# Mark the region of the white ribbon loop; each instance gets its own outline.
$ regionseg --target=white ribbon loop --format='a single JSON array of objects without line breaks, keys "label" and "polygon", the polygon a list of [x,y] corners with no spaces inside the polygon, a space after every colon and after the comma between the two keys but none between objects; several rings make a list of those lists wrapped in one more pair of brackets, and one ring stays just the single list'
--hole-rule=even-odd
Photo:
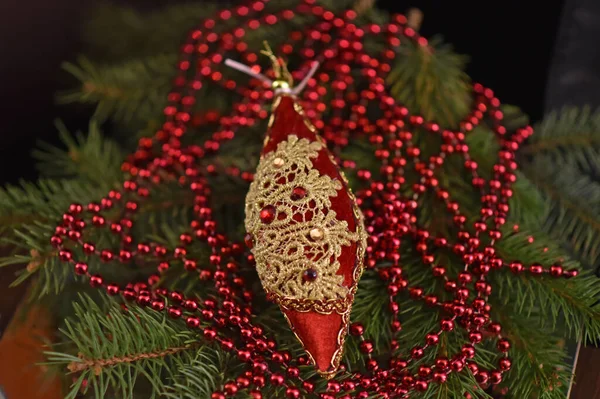
[{"label": "white ribbon loop", "polygon": [[[310,79],[316,72],[319,66],[319,62],[314,61],[311,68],[301,82],[297,86],[292,88],[288,87],[279,87],[274,90],[275,95],[286,94],[297,96],[305,87]],[[225,59],[225,65],[244,73],[252,77],[260,80],[272,86],[274,82],[266,76],[256,72],[246,65],[231,59]]]}]

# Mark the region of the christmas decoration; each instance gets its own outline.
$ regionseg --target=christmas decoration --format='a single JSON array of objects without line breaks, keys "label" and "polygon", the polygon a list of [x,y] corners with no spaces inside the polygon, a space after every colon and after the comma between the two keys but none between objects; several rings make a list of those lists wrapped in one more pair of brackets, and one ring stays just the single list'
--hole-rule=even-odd
[{"label": "christmas decoration", "polygon": [[[274,68],[276,80],[272,84],[276,97],[259,165],[246,199],[246,217],[247,241],[254,255],[258,273],[268,296],[280,306],[292,328],[322,375],[330,377],[338,370],[348,326],[352,302],[363,268],[363,261],[366,242],[362,215],[348,186],[348,182],[313,125],[304,116],[304,112],[296,98],[297,90],[291,90],[292,78],[267,46]],[[303,87],[319,65],[316,63],[299,87]]]},{"label": "christmas decoration", "polygon": [[[478,84],[471,85],[470,111],[455,125],[436,122],[405,106],[389,90],[394,71],[407,49],[429,58],[437,51],[399,15],[375,22],[360,19],[352,9],[333,12],[310,0],[279,6],[260,0],[221,11],[192,30],[182,48],[177,73],[164,110],[165,121],[152,137],[142,137],[137,148],[122,165],[125,181],[100,198],[72,203],[52,228],[51,239],[35,230],[52,249],[42,255],[69,265],[75,276],[114,299],[106,303],[78,299],[75,318],[64,330],[76,356],[51,354],[51,360],[75,374],[71,398],[79,391],[132,393],[134,383],[121,377],[134,372],[152,382],[152,394],[219,399],[244,394],[254,398],[271,397],[367,398],[476,397],[512,388],[521,397],[564,382],[562,371],[530,363],[528,334],[514,335],[536,322],[536,333],[551,338],[535,342],[554,346],[554,336],[544,332],[562,311],[582,330],[596,332],[600,323],[589,280],[574,278],[578,272],[560,250],[542,247],[511,218],[525,201],[517,201],[518,151],[534,131],[528,126],[511,127],[493,91]],[[262,78],[258,43],[248,44],[263,29],[281,26],[291,26],[289,35],[279,38],[276,50],[289,58],[295,80],[300,81],[319,65],[314,77],[292,89],[284,72],[270,84]],[[227,224],[235,210],[222,190],[226,182],[235,181],[236,206],[245,207],[245,240],[238,234],[243,226]],[[228,151],[238,142],[246,157],[252,148],[261,151],[259,166],[227,161]],[[536,291],[555,301],[551,311],[522,300],[528,311],[515,306],[513,296],[525,297]],[[309,356],[305,355],[287,329],[283,330],[264,293],[282,309]],[[197,98],[216,102],[220,95],[228,99],[227,111],[198,115]],[[247,81],[224,64],[227,58],[246,62],[255,75]],[[532,373],[526,384],[506,380],[515,363]],[[165,218],[163,210],[175,208],[184,200],[185,212]],[[175,376],[166,383],[160,378],[163,369]],[[337,163],[348,172],[356,198]],[[263,135],[267,124],[269,130],[262,146],[256,137]],[[526,323],[511,317],[524,311]],[[245,203],[239,193],[250,184]],[[176,358],[170,370],[162,360]],[[73,196],[79,192],[71,188],[60,191]],[[311,22],[295,26],[297,17]],[[481,148],[469,144],[479,136]],[[534,353],[556,353],[546,347]],[[342,356],[346,329],[350,333]],[[560,354],[550,364],[560,364]]]}]

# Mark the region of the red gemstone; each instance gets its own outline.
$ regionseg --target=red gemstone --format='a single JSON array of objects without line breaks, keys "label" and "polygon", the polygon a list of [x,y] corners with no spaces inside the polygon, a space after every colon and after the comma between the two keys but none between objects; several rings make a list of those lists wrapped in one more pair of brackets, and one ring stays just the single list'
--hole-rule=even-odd
[{"label": "red gemstone", "polygon": [[292,190],[291,199],[295,201],[302,199],[306,196],[307,192],[305,188],[301,187],[296,187]]},{"label": "red gemstone", "polygon": [[276,212],[276,208],[272,205],[266,205],[260,212],[260,218],[263,223],[268,224],[272,222],[275,218]]},{"label": "red gemstone", "polygon": [[303,280],[307,282],[311,282],[315,281],[318,275],[317,271],[311,267],[303,272],[303,277],[302,275]]},{"label": "red gemstone", "polygon": [[[246,245],[249,249],[252,249],[254,244],[254,238],[252,234],[248,233],[244,236],[244,241]],[[262,211],[261,213],[261,219],[262,217]]]}]

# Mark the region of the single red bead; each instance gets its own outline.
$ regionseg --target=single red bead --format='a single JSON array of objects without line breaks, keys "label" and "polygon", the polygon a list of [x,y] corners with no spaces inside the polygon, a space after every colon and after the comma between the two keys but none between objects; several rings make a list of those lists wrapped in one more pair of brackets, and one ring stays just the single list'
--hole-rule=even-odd
[{"label": "single red bead", "polygon": [[439,372],[435,372],[433,375],[433,380],[438,383],[440,384],[445,383],[447,379],[447,375],[445,373]]},{"label": "single red bead", "polygon": [[250,352],[248,351],[243,351],[241,350],[237,352],[237,354],[238,358],[243,362],[247,362],[251,360],[252,356]]},{"label": "single red bead", "polygon": [[286,397],[292,399],[296,399],[300,398],[300,392],[298,388],[293,387],[289,387],[286,391]]},{"label": "single red bead", "polygon": [[101,260],[105,262],[108,262],[112,260],[114,255],[113,254],[113,253],[108,250],[102,250],[100,256]]},{"label": "single red bead", "polygon": [[119,292],[119,286],[115,284],[108,284],[106,288],[107,294],[111,296],[117,295]]},{"label": "single red bead", "polygon": [[300,374],[300,372],[298,368],[296,367],[288,367],[287,371],[287,375],[291,378],[297,378]]},{"label": "single red bead", "polygon": [[517,274],[523,271],[523,266],[521,262],[517,261],[513,261],[510,265],[510,269],[513,273]]},{"label": "single red bead", "polygon": [[273,373],[270,378],[270,381],[272,385],[278,386],[283,385],[284,381],[285,381],[283,376],[277,373]]},{"label": "single red bead", "polygon": [[238,386],[238,387],[245,388],[249,387],[250,383],[250,380],[246,377],[249,377],[253,374],[249,372],[246,372],[244,376],[240,376],[236,378],[236,382]]},{"label": "single red bead", "polygon": [[176,307],[171,307],[168,309],[168,313],[171,318],[177,318],[181,317],[182,313],[181,309],[180,309]]},{"label": "single red bead", "polygon": [[580,272],[576,269],[569,269],[571,270],[566,270],[563,272],[563,276],[566,278],[571,278],[576,277],[579,273]]},{"label": "single red bead", "polygon": [[103,283],[103,278],[99,275],[95,275],[90,278],[90,285],[93,287],[100,287]]},{"label": "single red bead", "polygon": [[462,288],[456,291],[456,297],[462,300],[464,300],[468,298],[469,297],[469,293],[468,289],[464,288]]},{"label": "single red bead", "polygon": [[304,381],[302,384],[303,389],[304,389],[306,392],[311,393],[314,391],[314,384],[308,381]]},{"label": "single red bead", "polygon": [[475,350],[473,346],[469,344],[464,344],[461,350],[461,352],[465,357],[470,359],[474,357],[475,355]]},{"label": "single red bead", "polygon": [[373,344],[370,341],[366,340],[360,343],[360,349],[363,353],[368,354],[373,352],[374,348]]},{"label": "single red bead", "polygon": [[89,254],[91,254],[95,252],[95,246],[92,244],[88,243],[84,243],[83,245],[83,249],[84,253]]},{"label": "single red bead", "polygon": [[72,255],[71,251],[64,249],[59,251],[59,257],[61,261],[68,262],[72,260]]},{"label": "single red bead", "polygon": [[198,328],[200,324],[200,319],[197,317],[193,316],[189,316],[186,320],[186,325],[191,328]]},{"label": "single red bead", "polygon": [[483,337],[481,333],[477,332],[473,332],[469,333],[469,341],[473,343],[474,344],[480,343],[482,341]]},{"label": "single red bead", "polygon": [[62,239],[58,236],[57,235],[53,235],[51,238],[51,244],[54,248],[58,248],[62,243]]},{"label": "single red bead", "polygon": [[151,302],[151,308],[157,311],[161,311],[164,310],[165,306],[165,305],[164,301],[159,300],[155,300]]},{"label": "single red bead", "polygon": [[136,296],[136,292],[133,289],[129,288],[125,288],[123,291],[123,296],[127,301],[131,301],[135,299],[137,295]]},{"label": "single red bead", "polygon": [[563,271],[563,269],[561,265],[555,264],[550,267],[550,274],[555,277],[558,277],[562,275]]},{"label": "single red bead", "polygon": [[471,282],[472,280],[472,276],[471,274],[467,272],[462,272],[464,273],[460,273],[459,277],[459,281],[464,284],[467,284]]},{"label": "single red bead", "polygon": [[351,335],[358,336],[363,335],[364,331],[364,328],[362,324],[358,323],[352,323],[350,327],[350,331]]},{"label": "single red bead", "polygon": [[489,327],[488,325],[488,330],[494,334],[498,334],[501,332],[502,328],[500,324],[498,323],[490,323]]},{"label": "single red bead", "polygon": [[301,199],[305,198],[307,194],[307,190],[305,188],[301,187],[295,187],[292,191],[291,195],[291,199],[295,201],[301,200]]},{"label": "single red bead", "polygon": [[464,306],[460,305],[454,305],[452,310],[454,315],[458,316],[462,316],[465,312],[466,310]]},{"label": "single red bead", "polygon": [[147,306],[151,304],[151,296],[145,293],[143,294],[139,294],[137,298],[137,304],[143,307]]},{"label": "single red bead", "polygon": [[226,351],[231,351],[233,350],[235,346],[232,340],[227,338],[224,338],[220,343],[221,348]]},{"label": "single red bead", "polygon": [[457,358],[451,361],[451,366],[452,370],[456,372],[460,372],[464,367],[464,363],[461,359]]},{"label": "single red bead", "polygon": [[318,275],[318,271],[313,268],[309,268],[304,271],[302,277],[303,281],[308,282],[313,282],[317,279]]},{"label": "single red bead", "polygon": [[340,392],[341,387],[339,383],[335,381],[328,381],[327,386],[327,391],[336,393]]},{"label": "single red bead", "polygon": [[510,342],[506,339],[500,339],[497,344],[498,350],[500,350],[502,352],[507,352],[510,348],[511,347]]},{"label": "single red bead", "polygon": [[275,206],[271,205],[267,205],[261,210],[259,215],[261,220],[264,224],[269,224],[275,220],[276,213],[276,209]]},{"label": "single red bead", "polygon": [[406,375],[402,377],[402,384],[406,387],[410,387],[414,385],[415,381],[414,377],[410,375]]},{"label": "single red bead", "polygon": [[502,381],[502,373],[498,371],[494,371],[489,374],[490,379],[490,383],[495,385],[501,383]]},{"label": "single red bead", "polygon": [[506,371],[510,369],[512,365],[512,363],[510,359],[507,358],[503,358],[499,360],[499,366],[501,370]]},{"label": "single red bead", "polygon": [[414,359],[419,359],[424,356],[424,351],[422,347],[418,346],[415,347],[411,349],[411,357]]},{"label": "single red bead", "polygon": [[435,366],[437,370],[446,370],[448,369],[450,364],[448,359],[444,357],[441,357],[435,360]]},{"label": "single red bead", "polygon": [[425,366],[420,366],[418,370],[418,372],[419,376],[424,378],[430,375],[432,371],[433,370],[429,367]]},{"label": "single red bead", "polygon": [[457,289],[457,285],[455,281],[448,280],[450,281],[446,281],[444,287],[447,291],[451,292]]},{"label": "single red bead", "polygon": [[263,387],[265,384],[265,380],[264,376],[260,375],[257,375],[253,377],[253,384],[257,386],[258,387]]},{"label": "single red bead", "polygon": [[436,345],[439,341],[439,336],[436,334],[432,333],[428,333],[426,336],[426,343],[431,346]]},{"label": "single red bead", "polygon": [[477,298],[473,300],[473,307],[477,309],[481,309],[485,307],[486,303],[484,299],[480,298]]},{"label": "single red bead", "polygon": [[79,262],[75,264],[75,273],[79,275],[83,275],[87,273],[88,267],[89,266],[85,263]]},{"label": "single red bead", "polygon": [[377,360],[373,359],[369,359],[366,364],[367,369],[372,372],[378,369],[379,367]]},{"label": "single red bead", "polygon": [[482,385],[487,383],[489,379],[489,373],[486,371],[482,371],[479,371],[477,375],[475,377],[478,383],[482,384]]},{"label": "single red bead", "polygon": [[424,299],[425,299],[426,304],[430,306],[434,306],[438,303],[438,299],[437,296],[433,295],[426,295]]},{"label": "single red bead", "polygon": [[543,267],[539,264],[532,264],[529,268],[530,273],[537,276],[541,275],[543,272]]},{"label": "single red bead", "polygon": [[422,380],[417,380],[415,384],[415,389],[420,392],[423,392],[427,390],[429,386],[427,382]]},{"label": "single red bead", "polygon": [[454,328],[454,322],[450,319],[445,319],[441,321],[441,329],[444,331],[448,332],[453,330]]},{"label": "single red bead", "polygon": [[184,262],[184,268],[188,271],[193,271],[197,269],[197,265],[196,261],[190,259],[186,259]]}]

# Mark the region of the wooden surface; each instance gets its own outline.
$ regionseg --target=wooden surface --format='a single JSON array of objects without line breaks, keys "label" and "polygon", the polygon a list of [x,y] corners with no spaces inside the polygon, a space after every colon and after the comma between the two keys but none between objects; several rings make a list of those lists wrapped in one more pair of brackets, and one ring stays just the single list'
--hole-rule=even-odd
[{"label": "wooden surface", "polygon": [[575,372],[575,381],[571,389],[571,396],[567,399],[600,399],[600,349],[595,347],[583,347],[580,351]]},{"label": "wooden surface", "polygon": [[13,279],[13,270],[0,268],[0,312],[2,316],[0,328],[2,332],[0,343],[0,391],[6,399],[60,399],[64,397],[60,380],[57,375],[51,376],[45,368],[38,364],[45,360],[43,352],[48,349],[45,345],[54,334],[55,329],[50,318],[47,310],[40,306],[32,306],[27,313],[19,311],[23,303],[21,299],[25,296],[27,285],[12,289],[7,287]]}]

